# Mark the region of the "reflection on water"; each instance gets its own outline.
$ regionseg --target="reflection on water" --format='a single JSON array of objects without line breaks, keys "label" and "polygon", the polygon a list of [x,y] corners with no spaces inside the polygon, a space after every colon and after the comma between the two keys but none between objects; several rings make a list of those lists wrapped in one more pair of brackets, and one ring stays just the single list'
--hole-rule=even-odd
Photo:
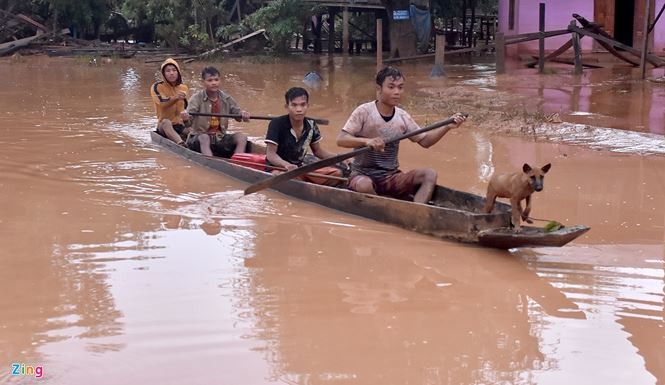
[{"label": "reflection on water", "polygon": [[[538,76],[534,70],[519,70],[517,78],[509,77],[500,77],[497,85],[497,89],[517,91],[521,95],[529,95],[542,101],[540,107],[544,113],[560,112],[564,121],[597,127],[609,127],[665,135],[665,118],[661,109],[665,96],[665,88],[662,84],[640,80],[639,69],[620,67],[595,70],[587,70],[580,76],[568,76],[569,72],[563,71],[549,76]],[[580,110],[589,114],[579,114]]]},{"label": "reflection on water", "polygon": [[[585,363],[590,369],[596,368],[601,376],[597,377],[598,383],[662,383],[665,376],[665,357],[661,348],[665,339],[665,276],[663,272],[665,257],[665,247],[658,245],[593,246],[568,253],[550,249],[532,250],[519,252],[529,261],[529,266],[545,279],[550,280],[570,298],[574,300],[587,315],[589,324],[582,330],[560,331],[556,355],[570,362],[577,356],[588,357],[583,349],[587,342],[602,340],[605,348],[612,353],[636,348],[640,357],[625,357],[623,370],[617,370],[615,379],[606,369],[606,357],[601,355],[594,359],[585,359]],[[608,323],[612,323],[617,332],[609,335],[603,331]],[[645,368],[648,372],[637,378],[638,368]],[[576,335],[576,339],[564,338],[565,334]],[[616,248],[622,249],[618,254]]]},{"label": "reflection on water", "polygon": [[[155,125],[148,89],[157,67],[136,62],[90,67],[44,58],[19,66],[0,63],[8,84],[0,98],[5,110],[0,116],[0,238],[0,372],[0,383],[31,382],[10,374],[10,362],[43,364],[48,383],[69,384],[159,383],[430,384],[559,384],[563,383],[656,384],[665,383],[664,320],[665,202],[662,197],[665,165],[660,137],[649,134],[662,120],[662,112],[656,113],[660,92],[656,85],[643,87],[626,74],[591,73],[577,80],[556,75],[536,80],[530,75],[518,74],[511,80],[493,77],[491,65],[451,66],[448,79],[431,82],[428,64],[404,64],[410,87],[406,104],[419,121],[433,120],[446,112],[426,110],[423,88],[470,86],[547,95],[545,110],[568,112],[575,124],[623,128],[624,114],[640,122],[639,133],[561,125],[558,132],[547,132],[555,142],[503,136],[469,127],[451,132],[440,144],[426,151],[405,144],[400,159],[405,168],[427,165],[436,169],[443,184],[482,194],[492,172],[514,171],[525,162],[554,163],[543,190],[534,199],[533,216],[591,225],[592,231],[565,249],[520,250],[510,254],[437,240],[266,192],[243,197],[245,185],[150,146],[148,133]],[[305,73],[317,70],[325,80],[312,93],[311,115],[330,119],[331,125],[321,127],[326,145],[334,149],[334,138],[353,107],[374,96],[373,61],[367,58],[326,57],[266,64],[226,62],[219,65],[224,75],[223,87],[254,114],[282,114],[284,90],[301,83]],[[231,124],[256,139],[265,135],[266,121]],[[196,90],[202,62],[182,67],[185,80]],[[614,113],[605,94],[633,108],[617,107],[617,125],[603,124]],[[597,143],[597,151],[566,143]]]},{"label": "reflection on water", "polygon": [[139,81],[142,79],[138,71],[134,67],[129,67],[122,72],[120,76],[121,90],[125,92],[139,93],[141,90]]},{"label": "reflection on water", "polygon": [[[491,382],[532,383],[532,372],[557,368],[557,360],[541,353],[541,345],[549,343],[542,337],[541,322],[545,318],[559,324],[579,325],[587,316],[560,291],[516,260],[501,253],[485,252],[470,254],[465,247],[445,247],[442,252],[433,252],[432,241],[421,239],[387,240],[381,232],[361,232],[364,244],[355,246],[346,238],[352,232],[339,229],[333,233],[331,242],[339,245],[335,252],[312,252],[328,230],[325,226],[305,225],[295,234],[278,226],[264,229],[256,244],[256,257],[244,261],[252,271],[249,298],[257,316],[254,337],[266,342],[266,358],[273,366],[272,381],[292,383],[315,383],[339,380],[365,384],[429,383],[454,384]],[[275,244],[275,239],[289,240],[288,252],[278,256],[264,251]],[[399,251],[404,240],[411,245],[410,250]],[[459,257],[466,259],[464,264],[458,264]]]}]

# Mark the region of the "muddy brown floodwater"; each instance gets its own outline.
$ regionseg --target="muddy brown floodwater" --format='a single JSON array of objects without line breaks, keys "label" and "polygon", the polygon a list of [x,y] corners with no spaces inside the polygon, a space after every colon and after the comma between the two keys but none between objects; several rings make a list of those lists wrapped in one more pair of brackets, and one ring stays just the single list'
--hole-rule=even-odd
[{"label": "muddy brown floodwater", "polygon": [[[201,168],[150,144],[149,133],[156,123],[148,92],[158,66],[129,60],[94,67],[78,60],[29,57],[23,63],[0,62],[3,84],[0,103],[0,383],[97,384],[543,384],[665,384],[665,165],[663,87],[660,83],[635,81],[636,73],[626,70],[590,70],[575,78],[565,66],[543,77],[519,69],[497,78],[490,63],[449,65],[447,79],[428,80],[431,63],[404,64],[408,90],[404,105],[421,125],[450,115],[455,110],[469,111],[473,119],[428,150],[407,143],[401,148],[402,167],[428,166],[438,171],[440,183],[481,195],[492,172],[518,170],[524,162],[553,163],[543,190],[534,197],[532,216],[591,226],[590,232],[563,248],[527,249],[505,252],[444,241],[295,200],[271,191],[241,197],[242,183]],[[290,60],[232,60],[218,64],[223,73],[223,87],[253,114],[280,114],[283,110],[283,93],[289,86],[302,85],[302,75],[314,69],[325,79],[312,93],[310,115],[330,119],[331,125],[322,127],[325,145],[336,150],[333,139],[355,105],[374,97],[372,60],[368,58],[305,58]],[[266,121],[231,124],[255,138],[265,135]],[[199,89],[198,74],[204,63],[183,65],[184,81]],[[551,113],[558,113],[563,123],[544,122]],[[40,367],[41,380],[28,372]]]}]

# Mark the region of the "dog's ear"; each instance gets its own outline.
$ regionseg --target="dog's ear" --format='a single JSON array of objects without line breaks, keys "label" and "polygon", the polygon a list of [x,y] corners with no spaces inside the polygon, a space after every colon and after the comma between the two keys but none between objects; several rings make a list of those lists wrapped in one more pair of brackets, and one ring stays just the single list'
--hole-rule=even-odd
[{"label": "dog's ear", "polygon": [[523,167],[523,171],[524,173],[528,173],[532,170],[531,166],[526,163],[524,163]]},{"label": "dog's ear", "polygon": [[549,163],[547,164],[541,168],[541,169],[544,174],[548,172],[551,167],[551,164]]}]

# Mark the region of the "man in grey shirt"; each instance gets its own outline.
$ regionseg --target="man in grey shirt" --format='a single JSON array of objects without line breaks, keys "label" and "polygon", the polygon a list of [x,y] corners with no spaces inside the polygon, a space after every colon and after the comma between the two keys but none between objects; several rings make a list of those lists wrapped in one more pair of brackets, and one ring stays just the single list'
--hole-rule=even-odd
[{"label": "man in grey shirt", "polygon": [[[404,77],[396,67],[386,67],[377,73],[376,79],[378,100],[362,104],[355,109],[343,128],[337,139],[337,146],[351,148],[366,146],[373,149],[356,157],[353,163],[353,172],[349,181],[349,188],[358,192],[388,196],[400,199],[408,199],[413,196],[413,202],[426,203],[431,199],[437,180],[437,172],[426,167],[405,172],[400,171],[398,159],[399,142],[385,144],[391,139],[403,134],[414,131],[420,128],[406,111],[398,107],[404,87]],[[423,147],[427,148],[437,143],[448,131],[461,125],[466,119],[461,113],[452,116],[456,122],[409,138]]]}]

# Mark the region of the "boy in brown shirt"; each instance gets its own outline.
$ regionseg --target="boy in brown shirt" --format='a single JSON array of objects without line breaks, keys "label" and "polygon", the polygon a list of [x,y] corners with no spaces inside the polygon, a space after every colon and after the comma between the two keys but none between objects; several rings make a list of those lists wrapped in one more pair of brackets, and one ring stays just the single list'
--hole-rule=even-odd
[{"label": "boy in brown shirt", "polygon": [[182,118],[186,121],[192,120],[192,132],[187,140],[187,146],[191,149],[205,155],[229,158],[235,153],[244,153],[247,142],[247,136],[241,133],[227,134],[228,118],[196,116],[189,115],[190,113],[237,114],[241,115],[241,120],[246,122],[250,120],[249,112],[242,110],[233,98],[219,89],[220,75],[219,71],[213,67],[205,67],[202,72],[202,79],[205,89],[194,94],[190,100],[186,111],[182,112]]}]

